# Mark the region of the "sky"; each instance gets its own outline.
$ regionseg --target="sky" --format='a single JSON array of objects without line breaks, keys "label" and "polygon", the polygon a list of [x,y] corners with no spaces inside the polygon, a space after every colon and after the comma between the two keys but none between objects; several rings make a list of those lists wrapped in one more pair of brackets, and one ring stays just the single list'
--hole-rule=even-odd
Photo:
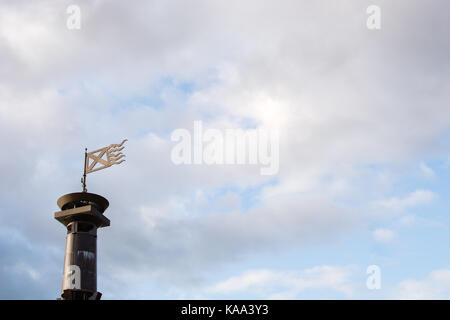
[{"label": "sky", "polygon": [[[105,213],[112,226],[98,230],[98,287],[103,299],[450,299],[450,214],[450,71],[449,2],[445,0],[421,1],[417,0],[217,1],[108,1],[0,0],[0,136],[2,141],[0,192],[0,299],[56,299],[61,293],[66,229],[53,218],[59,196],[80,190],[85,148],[93,150],[127,139],[124,163],[87,176],[88,191],[107,197],[111,205]],[[171,135],[179,128],[193,133],[195,121],[219,133],[229,129],[278,131],[279,169],[272,175],[261,174],[261,164],[175,164],[171,155],[176,144]],[[367,8],[375,4],[380,10],[380,29],[369,29]],[[70,4],[80,9],[79,29],[67,22],[73,17]],[[378,267],[378,287],[369,286],[370,266]]]}]

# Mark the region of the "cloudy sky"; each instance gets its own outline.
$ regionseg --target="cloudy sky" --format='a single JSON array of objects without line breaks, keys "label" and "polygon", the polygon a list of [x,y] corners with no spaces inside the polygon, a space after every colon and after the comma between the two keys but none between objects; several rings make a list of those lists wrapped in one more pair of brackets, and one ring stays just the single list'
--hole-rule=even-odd
[{"label": "cloudy sky", "polygon": [[[0,192],[0,299],[54,299],[60,295],[66,231],[53,217],[60,195],[80,191],[85,146],[92,150],[127,139],[125,163],[88,176],[88,191],[105,196],[111,202],[106,214],[112,226],[98,231],[98,288],[106,299],[241,299],[330,299],[450,298],[450,199],[450,26],[448,1],[377,0],[205,1],[108,1],[0,0],[0,136],[2,141]],[[193,133],[194,121],[202,121],[203,128],[279,131],[279,171],[273,175],[260,175],[260,165],[175,165],[171,158],[173,131],[182,127]],[[366,286],[367,268],[373,264],[381,269],[381,288],[373,291]],[[381,30],[367,29],[368,6],[377,5],[381,10]],[[81,9],[81,29],[69,29],[67,8],[74,3]]]}]

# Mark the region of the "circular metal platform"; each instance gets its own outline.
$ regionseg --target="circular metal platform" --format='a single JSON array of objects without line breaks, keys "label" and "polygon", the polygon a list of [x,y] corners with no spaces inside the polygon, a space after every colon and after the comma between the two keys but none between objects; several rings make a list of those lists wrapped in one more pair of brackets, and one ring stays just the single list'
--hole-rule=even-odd
[{"label": "circular metal platform", "polygon": [[62,196],[56,201],[61,210],[65,210],[79,207],[87,205],[91,205],[97,208],[97,209],[101,214],[108,208],[109,204],[107,199],[99,195],[91,193],[85,192],[79,192],[75,193],[70,193]]}]

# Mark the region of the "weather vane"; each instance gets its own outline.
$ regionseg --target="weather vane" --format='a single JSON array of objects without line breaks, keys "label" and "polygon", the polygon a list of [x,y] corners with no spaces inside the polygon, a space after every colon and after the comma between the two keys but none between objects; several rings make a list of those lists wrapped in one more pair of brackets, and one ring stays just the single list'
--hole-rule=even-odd
[{"label": "weather vane", "polygon": [[[126,160],[122,158],[126,157],[121,151],[126,147],[122,145],[128,140],[124,139],[120,144],[111,144],[110,146],[99,149],[88,153],[86,147],[85,152],[85,158],[84,173],[81,181],[83,188],[83,192],[87,192],[86,185],[86,175],[90,173],[104,169],[116,164],[120,164]],[[106,154],[106,160],[104,157]]]}]

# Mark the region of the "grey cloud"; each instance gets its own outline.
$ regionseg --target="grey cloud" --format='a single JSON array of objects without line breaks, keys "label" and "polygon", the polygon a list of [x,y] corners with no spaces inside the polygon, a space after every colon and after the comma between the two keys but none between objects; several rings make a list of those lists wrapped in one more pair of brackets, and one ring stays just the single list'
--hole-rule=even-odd
[{"label": "grey cloud", "polygon": [[[63,251],[63,230],[52,217],[56,199],[64,193],[79,190],[83,147],[99,147],[128,137],[127,162],[120,168],[112,168],[108,173],[88,176],[88,190],[103,194],[112,202],[107,214],[112,220],[111,228],[100,231],[100,265],[106,270],[102,283],[112,290],[111,297],[117,297],[119,289],[114,282],[126,279],[192,284],[203,279],[199,273],[262,252],[338,239],[344,233],[361,225],[357,214],[336,205],[321,179],[325,176],[348,176],[341,167],[413,161],[425,152],[444,153],[437,137],[448,129],[450,118],[448,80],[449,75],[447,2],[380,1],[383,14],[382,30],[374,34],[365,28],[365,3],[349,0],[344,5],[329,1],[225,2],[135,1],[133,5],[123,2],[80,2],[83,16],[82,29],[73,33],[65,28],[65,9],[70,2],[38,1],[7,1],[0,6],[0,132],[4,148],[0,162],[2,169],[0,218],[36,247],[8,242],[0,248],[1,256],[10,268],[1,269],[2,297],[40,297],[39,282],[24,295],[25,282],[11,279],[15,266],[24,272],[24,266],[55,272],[48,282],[59,284],[61,261],[52,260],[55,253],[46,247],[56,243],[58,255]],[[275,184],[262,189],[259,206],[243,213],[234,207],[228,213],[205,212],[206,205],[195,214],[189,209],[196,208],[194,192],[234,186],[239,190],[269,182],[250,167],[175,167],[170,161],[169,131],[179,127],[190,128],[196,118],[220,127],[247,119],[259,124],[268,120],[262,116],[271,107],[284,121],[280,155],[280,173]],[[277,107],[257,104],[267,98],[282,103]],[[176,87],[183,81],[194,85],[189,91]],[[369,175],[364,187],[376,185],[375,178]],[[157,108],[151,101],[156,95],[163,104]],[[298,192],[308,192],[304,198]]]}]

